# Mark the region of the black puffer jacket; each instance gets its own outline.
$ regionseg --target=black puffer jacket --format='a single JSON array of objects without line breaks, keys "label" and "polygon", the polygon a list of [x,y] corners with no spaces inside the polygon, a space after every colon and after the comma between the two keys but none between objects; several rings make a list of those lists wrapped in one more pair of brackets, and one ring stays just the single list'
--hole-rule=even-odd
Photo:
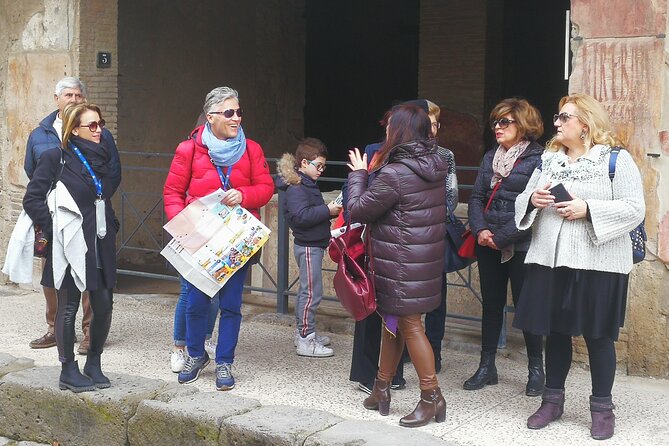
[{"label": "black puffer jacket", "polygon": [[515,243],[515,251],[528,251],[532,231],[518,231],[514,219],[516,197],[523,192],[535,168],[539,166],[544,148],[536,142],[532,142],[520,156],[517,163],[507,178],[503,178],[502,182],[493,199],[488,212],[483,212],[493,191],[490,186],[493,174],[492,166],[495,150],[490,150],[484,155],[469,202],[468,215],[471,232],[476,235],[484,229],[490,230],[494,235],[493,240],[498,248],[502,249]]},{"label": "black puffer jacket", "polygon": [[376,171],[377,175],[368,189],[368,173],[364,170],[352,171],[348,177],[349,187],[348,207],[352,220],[370,224],[371,252],[374,264],[377,301],[379,309],[387,313],[401,316],[431,311],[439,305],[443,271],[446,211],[445,202],[445,178],[448,172],[447,162],[436,153],[437,145],[427,141],[416,141],[394,147],[389,154],[388,163]]}]

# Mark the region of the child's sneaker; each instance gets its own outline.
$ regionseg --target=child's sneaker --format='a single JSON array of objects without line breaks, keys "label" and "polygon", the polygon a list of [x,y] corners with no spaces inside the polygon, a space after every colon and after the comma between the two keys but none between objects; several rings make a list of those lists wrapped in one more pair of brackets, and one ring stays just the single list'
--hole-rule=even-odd
[{"label": "child's sneaker", "polygon": [[182,371],[185,365],[186,361],[186,355],[184,350],[178,349],[173,351],[171,355],[170,360],[171,371],[174,373],[178,373]]},{"label": "child's sneaker", "polygon": [[205,342],[204,347],[209,356],[215,358],[216,354],[216,350],[217,344],[211,338],[205,340]]},{"label": "child's sneaker", "polygon": [[231,371],[232,364],[226,363],[216,364],[216,384],[217,390],[221,391],[232,390],[235,386],[235,381]]},{"label": "child's sneaker", "polygon": [[[331,344],[331,340],[328,336],[316,334],[316,341],[322,345],[324,346],[328,346]],[[297,330],[297,328],[294,333],[294,346],[297,347],[300,336]]]},{"label": "child's sneaker", "polygon": [[178,382],[182,384],[186,384],[191,383],[197,380],[199,376],[202,371],[209,363],[209,355],[205,352],[204,356],[200,357],[187,357],[185,366],[178,376]]},{"label": "child's sneaker", "polygon": [[298,337],[297,342],[296,352],[298,356],[315,357],[330,357],[334,355],[333,349],[320,344],[316,339],[316,334],[315,332],[308,335],[304,339],[300,336]]}]

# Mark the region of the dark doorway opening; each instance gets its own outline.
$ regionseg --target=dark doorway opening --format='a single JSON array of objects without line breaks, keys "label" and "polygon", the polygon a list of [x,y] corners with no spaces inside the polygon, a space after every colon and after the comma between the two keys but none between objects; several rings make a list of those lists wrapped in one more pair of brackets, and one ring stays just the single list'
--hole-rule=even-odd
[{"label": "dark doorway opening", "polygon": [[[419,0],[389,2],[381,0],[340,0],[335,2],[324,0],[308,0],[306,4],[306,50],[305,59],[306,75],[304,121],[304,135],[322,139],[328,147],[330,160],[345,161],[350,147],[358,147],[362,150],[366,144],[379,141],[385,132],[378,124],[384,113],[395,101],[413,99],[417,97],[418,67]],[[343,177],[347,175],[346,167],[328,167],[327,176]],[[340,185],[323,185],[324,189],[340,188]]]},{"label": "dark doorway opening", "polygon": [[[543,143],[554,135],[554,127],[551,120],[553,115],[557,110],[559,99],[568,93],[568,81],[564,79],[565,53],[565,33],[569,32],[566,28],[565,14],[570,8],[570,0],[556,0],[548,2],[539,2],[535,0],[506,0],[502,2],[488,2],[488,13],[485,108],[486,114],[503,98],[515,96],[523,97],[539,109],[544,121],[544,135],[539,142]],[[486,150],[495,146],[491,132],[487,130],[485,140]]]}]

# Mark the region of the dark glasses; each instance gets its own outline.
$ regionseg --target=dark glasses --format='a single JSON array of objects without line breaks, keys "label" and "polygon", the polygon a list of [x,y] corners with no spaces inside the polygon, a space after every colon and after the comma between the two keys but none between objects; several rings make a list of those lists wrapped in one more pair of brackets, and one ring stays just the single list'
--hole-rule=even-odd
[{"label": "dark glasses", "polygon": [[86,125],[81,125],[78,127],[84,127],[88,128],[91,132],[95,132],[99,129],[100,129],[104,128],[106,123],[104,119],[101,119],[101,120],[97,122],[93,121]]},{"label": "dark glasses", "polygon": [[558,120],[563,124],[567,122],[570,118],[575,117],[579,117],[576,115],[570,114],[566,112],[561,112],[563,113],[555,114],[553,116],[553,122],[557,121]]},{"label": "dark glasses", "polygon": [[242,117],[243,112],[241,108],[237,108],[239,109],[229,109],[222,111],[212,111],[207,114],[216,115],[218,114],[221,115],[228,119],[232,118],[235,113],[236,113],[238,117]]},{"label": "dark glasses", "polygon": [[511,120],[506,118],[501,118],[503,119],[498,119],[491,122],[491,129],[493,129],[494,130],[498,125],[500,129],[505,129],[511,124],[516,122],[515,120]]}]

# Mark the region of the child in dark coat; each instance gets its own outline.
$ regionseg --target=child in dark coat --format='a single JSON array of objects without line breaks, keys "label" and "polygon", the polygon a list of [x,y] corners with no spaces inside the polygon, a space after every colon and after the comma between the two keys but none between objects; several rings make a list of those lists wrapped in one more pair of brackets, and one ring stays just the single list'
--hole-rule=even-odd
[{"label": "child in dark coat", "polygon": [[320,140],[313,138],[306,138],[299,143],[295,155],[285,153],[278,164],[277,188],[284,192],[278,196],[282,202],[285,218],[294,235],[294,253],[299,269],[300,281],[295,308],[297,331],[295,335],[296,353],[301,356],[314,357],[328,357],[334,354],[333,349],[328,347],[330,340],[327,336],[318,336],[315,331],[315,312],[323,296],[322,277],[322,262],[330,237],[330,219],[341,212],[341,205],[333,203],[326,204],[318,187],[317,180],[325,169],[327,148]]}]

